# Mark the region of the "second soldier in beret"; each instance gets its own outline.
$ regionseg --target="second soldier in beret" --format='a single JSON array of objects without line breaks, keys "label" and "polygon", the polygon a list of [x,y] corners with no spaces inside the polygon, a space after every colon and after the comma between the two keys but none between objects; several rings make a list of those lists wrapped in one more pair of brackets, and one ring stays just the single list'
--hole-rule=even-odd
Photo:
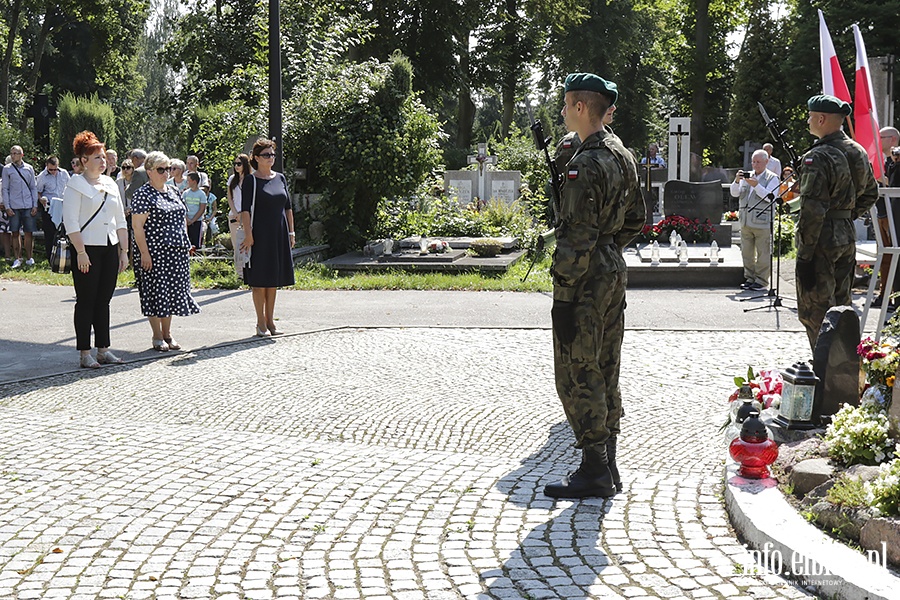
[{"label": "second soldier in beret", "polygon": [[808,99],[809,131],[818,138],[810,150],[800,159],[800,189],[801,203],[797,229],[796,277],[798,301],[798,318],[805,327],[813,352],[825,314],[830,307],[851,305],[851,288],[856,265],[855,232],[853,221],[871,208],[878,197],[877,185],[865,150],[857,143],[847,137],[842,130],[843,119],[852,112],[849,104],[831,95],[817,95]]},{"label": "second soldier in beret", "polygon": [[614,495],[621,485],[615,464],[616,444],[622,410],[618,379],[624,326],[626,269],[621,250],[641,231],[646,216],[638,182],[636,160],[619,140],[604,129],[603,119],[618,97],[615,85],[593,74],[575,73],[568,76],[565,83],[565,105],[562,112],[567,128],[576,133],[582,142],[566,165],[556,233],[557,243],[551,268],[554,283],[552,316],[556,388],[583,459],[578,469],[561,481],[545,486],[544,494],[559,498],[606,497]]}]

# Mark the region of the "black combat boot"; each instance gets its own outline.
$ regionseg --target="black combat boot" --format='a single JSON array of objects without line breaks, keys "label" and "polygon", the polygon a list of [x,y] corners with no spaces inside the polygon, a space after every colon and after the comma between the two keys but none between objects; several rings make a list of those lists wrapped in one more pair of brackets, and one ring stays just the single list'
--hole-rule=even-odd
[{"label": "black combat boot", "polygon": [[616,436],[610,436],[606,443],[606,447],[608,459],[608,464],[612,477],[613,482],[617,493],[623,490],[620,477],[616,462],[617,438]]},{"label": "black combat boot", "polygon": [[607,448],[606,444],[596,444],[589,446],[585,446],[582,451],[582,461],[579,468],[560,482],[547,485],[544,490],[544,495],[555,498],[575,498],[598,497],[608,498],[615,495],[616,489],[608,464]]}]

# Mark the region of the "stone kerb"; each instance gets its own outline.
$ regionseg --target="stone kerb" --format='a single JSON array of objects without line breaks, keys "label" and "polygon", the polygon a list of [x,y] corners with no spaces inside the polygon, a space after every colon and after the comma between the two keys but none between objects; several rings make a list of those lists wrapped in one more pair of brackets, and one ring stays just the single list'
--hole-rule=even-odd
[{"label": "stone kerb", "polygon": [[847,600],[897,600],[900,587],[900,579],[883,566],[884,557],[876,556],[870,561],[866,556],[828,537],[817,528],[806,522],[786,500],[772,479],[753,481],[744,480],[737,475],[738,466],[729,460],[725,470],[725,505],[733,526],[738,534],[755,553],[758,562],[774,570],[780,566],[781,574],[798,582],[823,597]]}]

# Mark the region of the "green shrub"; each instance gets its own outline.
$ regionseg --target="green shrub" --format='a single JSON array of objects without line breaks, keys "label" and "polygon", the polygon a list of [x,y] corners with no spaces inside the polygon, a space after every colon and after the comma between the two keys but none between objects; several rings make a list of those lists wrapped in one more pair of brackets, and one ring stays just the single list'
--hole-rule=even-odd
[{"label": "green shrub", "polygon": [[[793,249],[796,230],[796,223],[792,217],[788,215],[777,216],[774,225],[773,233],[774,237],[774,251],[776,255],[782,256],[787,254]],[[781,226],[779,235],[779,221]]]},{"label": "green shrub", "polygon": [[481,257],[492,257],[498,255],[502,250],[502,243],[498,240],[490,238],[485,238],[481,239],[473,240],[469,247],[470,251],[476,256]]},{"label": "green shrub", "polygon": [[298,87],[285,109],[285,128],[286,150],[294,164],[307,168],[309,190],[323,193],[321,220],[325,227],[327,241],[335,253],[361,247],[365,240],[374,237],[380,203],[413,194],[439,162],[438,143],[442,136],[437,118],[422,103],[411,88],[412,68],[406,57],[395,53],[387,63],[371,60],[361,63],[319,64]]},{"label": "green shrub", "polygon": [[116,143],[115,113],[110,106],[100,101],[96,94],[90,97],[77,97],[72,94],[65,94],[59,99],[58,112],[57,146],[60,152],[60,161],[62,165],[68,165],[74,156],[72,145],[75,136],[82,131],[87,130],[92,131],[100,141],[104,142],[108,148],[114,148]]},{"label": "green shrub", "polygon": [[221,201],[226,198],[226,182],[232,167],[234,157],[241,152],[249,139],[258,136],[264,129],[264,116],[260,107],[248,106],[237,100],[229,100],[195,109],[193,118],[196,122],[197,132],[191,142],[189,152],[201,156],[203,169],[210,175],[213,191]]}]

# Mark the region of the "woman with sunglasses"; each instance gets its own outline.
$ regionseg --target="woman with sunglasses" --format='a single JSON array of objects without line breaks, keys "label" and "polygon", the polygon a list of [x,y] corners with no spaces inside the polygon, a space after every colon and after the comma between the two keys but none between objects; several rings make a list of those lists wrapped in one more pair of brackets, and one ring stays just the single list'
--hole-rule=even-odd
[{"label": "woman with sunglasses", "polygon": [[172,315],[187,316],[201,311],[190,292],[189,252],[190,246],[186,224],[186,209],[176,189],[166,184],[171,170],[169,158],[161,152],[150,152],[144,164],[149,181],[135,192],[132,201],[132,220],[135,242],[135,274],[143,314],[148,317],[152,331],[152,348],[158,351],[178,350],[182,347],[172,338],[171,329]]},{"label": "woman with sunglasses", "polygon": [[277,287],[294,285],[294,275],[291,251],[295,240],[293,215],[287,182],[284,175],[273,170],[275,159],[275,141],[261,138],[253,145],[251,166],[257,170],[251,175],[245,177],[241,187],[241,211],[244,234],[241,250],[250,253],[249,263],[244,267],[244,282],[251,287],[253,300],[257,318],[256,336],[261,337],[283,334],[275,325],[274,310]]},{"label": "woman with sunglasses", "polygon": [[241,186],[246,176],[252,172],[248,155],[242,153],[235,158],[233,164],[234,173],[229,178],[227,182],[227,199],[229,207],[228,219],[230,236],[232,241],[236,274],[239,279],[243,279],[243,260],[239,262],[240,252],[240,245],[243,241],[243,232],[241,220]]}]

